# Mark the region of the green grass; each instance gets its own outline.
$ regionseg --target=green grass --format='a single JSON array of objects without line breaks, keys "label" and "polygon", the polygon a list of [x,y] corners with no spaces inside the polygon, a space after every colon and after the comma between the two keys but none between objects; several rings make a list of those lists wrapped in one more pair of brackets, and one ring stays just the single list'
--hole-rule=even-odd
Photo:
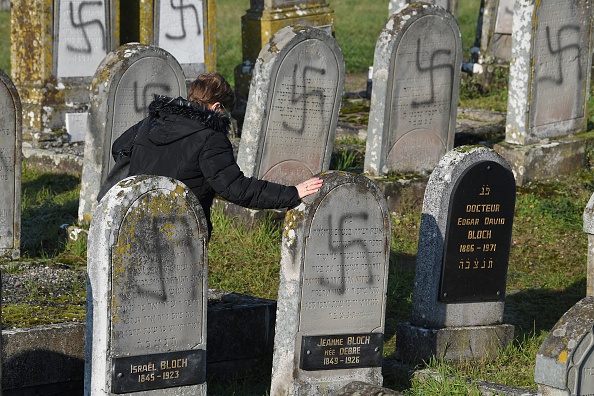
[{"label": "green grass", "polygon": [[0,69],[10,76],[10,17],[10,13],[6,11],[2,11],[0,14]]}]

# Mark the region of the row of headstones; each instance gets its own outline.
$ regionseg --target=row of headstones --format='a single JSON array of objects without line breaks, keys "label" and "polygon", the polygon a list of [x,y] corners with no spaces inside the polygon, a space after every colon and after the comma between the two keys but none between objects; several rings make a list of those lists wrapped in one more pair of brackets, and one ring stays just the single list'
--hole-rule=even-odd
[{"label": "row of headstones", "polygon": [[[88,267],[90,281],[88,293],[86,394],[126,393],[161,389],[163,395],[205,394],[207,255],[206,226],[202,209],[193,194],[177,181],[163,177],[142,176],[125,179],[108,192],[95,211],[89,234]],[[321,190],[287,213],[283,227],[271,389],[271,395],[327,395],[355,380],[380,386],[390,252],[391,219],[383,192],[367,177],[340,172],[320,173],[325,182]],[[449,152],[431,175],[424,203],[413,302],[412,322],[398,325],[397,347],[403,360],[416,363],[436,355],[447,359],[480,358],[496,355],[497,349],[513,340],[513,326],[502,324],[506,281],[515,199],[515,181],[508,164],[491,149],[477,147]]]}]

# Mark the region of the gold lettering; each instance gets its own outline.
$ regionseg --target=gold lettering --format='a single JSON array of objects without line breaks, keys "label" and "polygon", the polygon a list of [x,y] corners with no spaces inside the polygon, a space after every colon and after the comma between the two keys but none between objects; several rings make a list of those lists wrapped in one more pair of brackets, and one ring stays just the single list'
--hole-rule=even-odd
[{"label": "gold lettering", "polygon": [[468,239],[491,239],[492,234],[492,230],[469,230],[468,233]]},{"label": "gold lettering", "polygon": [[341,338],[321,338],[319,342],[318,346],[342,346],[343,344],[343,339]]},{"label": "gold lettering", "polygon": [[457,225],[460,226],[470,226],[479,225],[479,219],[477,218],[458,218]]},{"label": "gold lettering", "polygon": [[470,204],[466,206],[466,212],[469,213],[481,213],[486,212],[491,213],[495,213],[500,211],[500,205],[498,204]]}]

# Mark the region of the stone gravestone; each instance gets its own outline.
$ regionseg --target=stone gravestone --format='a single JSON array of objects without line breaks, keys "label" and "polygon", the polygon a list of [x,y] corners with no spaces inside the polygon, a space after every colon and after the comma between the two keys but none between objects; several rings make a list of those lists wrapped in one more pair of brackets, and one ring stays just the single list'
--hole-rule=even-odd
[{"label": "stone gravestone", "polygon": [[235,68],[235,86],[240,104],[248,97],[253,66],[256,62],[262,49],[270,39],[274,35],[281,29],[290,26],[307,26],[316,27],[324,30],[329,34],[333,34],[334,30],[333,24],[334,18],[334,12],[328,5],[326,0],[250,0],[250,7],[242,18],[241,24],[242,28],[242,63]]},{"label": "stone gravestone", "polygon": [[21,202],[21,195],[22,127],[22,109],[19,95],[15,86],[6,74],[0,69],[0,187],[0,256],[16,259],[20,257]]},{"label": "stone gravestone", "polygon": [[440,7],[421,3],[414,3],[399,13],[392,16],[381,33],[375,49],[373,72],[373,86],[364,169],[371,176],[382,176],[392,172],[430,172],[445,153],[453,148],[462,58],[462,47],[459,27],[452,15]]},{"label": "stone gravestone", "polygon": [[11,12],[11,50],[12,78],[20,93],[23,106],[23,134],[26,140],[30,140],[35,144],[44,140],[67,140],[68,136],[63,133],[67,114],[87,112],[89,104],[89,88],[94,71],[108,52],[115,48],[119,38],[116,21],[119,21],[119,13],[111,0],[56,0],[49,3],[44,0],[13,0]]},{"label": "stone gravestone", "polygon": [[505,141],[495,146],[496,150],[510,162],[518,184],[523,184],[531,180],[547,178],[560,173],[568,173],[582,166],[585,159],[584,148],[587,136],[568,136],[587,132],[587,99],[589,95],[591,59],[592,54],[591,33],[591,0],[544,0],[536,2],[529,0],[516,0],[512,37],[512,57],[508,98],[508,110]]},{"label": "stone gravestone", "polygon": [[89,117],[89,129],[86,140],[82,173],[79,209],[79,221],[89,223],[91,214],[97,204],[96,198],[102,184],[114,163],[111,153],[112,144],[122,133],[148,115],[148,108],[154,94],[163,94],[173,97],[186,96],[185,78],[179,63],[166,51],[157,47],[135,44],[126,44],[108,55],[97,70],[91,88],[91,107]]},{"label": "stone gravestone", "polygon": [[205,395],[207,284],[207,226],[203,211],[196,197],[183,184],[171,178],[148,176],[126,178],[110,190],[96,209],[89,232],[88,257],[89,288],[87,292],[88,300],[85,381],[85,395],[133,394],[142,390],[144,395]]},{"label": "stone gravestone", "polygon": [[214,0],[187,0],[174,2],[170,0],[150,0],[141,2],[121,4],[127,9],[138,14],[140,27],[136,40],[144,44],[156,46],[165,50],[175,57],[180,64],[188,80],[193,80],[201,73],[215,71],[216,67],[216,58],[215,49],[216,45],[215,14],[216,9]]},{"label": "stone gravestone", "polygon": [[[428,0],[424,2],[442,7],[455,16],[457,16],[458,4],[458,0]],[[412,3],[416,1],[400,0],[390,0],[389,7],[389,14],[390,16],[403,10],[409,3]]]},{"label": "stone gravestone", "polygon": [[404,361],[419,363],[435,356],[448,360],[479,359],[496,355],[498,349],[512,341],[514,330],[512,325],[502,324],[505,300],[506,282],[516,192],[514,178],[509,166],[499,155],[486,147],[466,147],[455,149],[446,154],[430,176],[424,199],[419,238],[411,323],[399,323],[397,330],[397,351]]},{"label": "stone gravestone", "polygon": [[594,298],[591,294],[581,300],[562,316],[552,329],[538,351],[536,357],[534,379],[538,386],[539,394],[546,395],[570,396],[575,395],[590,395],[594,393]]},{"label": "stone gravestone", "polygon": [[594,296],[594,193],[590,198],[583,215],[583,229],[588,236],[587,280],[586,296]]},{"label": "stone gravestone", "polygon": [[250,93],[237,160],[241,169],[246,175],[284,184],[293,185],[305,180],[320,172],[329,168],[345,79],[345,67],[342,52],[333,37],[316,28],[296,27],[286,27],[277,32],[262,50],[254,69]]},{"label": "stone gravestone", "polygon": [[477,45],[479,49],[478,62],[482,64],[496,64],[509,62],[511,58],[512,38],[512,25],[515,0],[482,0],[479,18],[479,22],[477,26]]},{"label": "stone gravestone", "polygon": [[390,246],[390,216],[384,196],[377,186],[367,178],[342,172],[322,173],[324,184],[316,195],[306,198],[304,203],[288,212],[285,219],[281,251],[281,271],[277,309],[271,395],[328,395],[354,380],[381,386],[382,353]]}]

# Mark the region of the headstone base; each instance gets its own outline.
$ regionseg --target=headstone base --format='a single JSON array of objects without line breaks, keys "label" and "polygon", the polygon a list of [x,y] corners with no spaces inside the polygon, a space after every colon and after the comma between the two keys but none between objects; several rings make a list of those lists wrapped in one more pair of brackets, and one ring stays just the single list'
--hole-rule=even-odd
[{"label": "headstone base", "polygon": [[513,340],[515,326],[507,324],[484,326],[452,327],[437,329],[432,329],[416,326],[409,323],[399,323],[397,327],[397,352],[401,360],[410,364],[418,364],[429,361],[433,357],[449,361],[470,359],[475,360],[496,356],[499,350]]},{"label": "headstone base", "polygon": [[390,389],[366,383],[362,382],[354,381],[349,384],[336,392],[332,393],[332,396],[370,396],[374,395],[379,396],[399,396],[403,394]]},{"label": "headstone base", "polygon": [[587,154],[586,147],[591,147],[594,143],[594,131],[570,136],[541,143],[529,145],[519,145],[502,142],[495,145],[494,150],[508,161],[516,178],[516,185],[521,186],[533,181],[545,180],[560,174],[569,174],[584,166]]},{"label": "headstone base", "polygon": [[539,385],[538,388],[538,395],[543,396],[571,396],[572,394],[568,390],[564,389],[565,390],[550,387],[541,385]]}]

